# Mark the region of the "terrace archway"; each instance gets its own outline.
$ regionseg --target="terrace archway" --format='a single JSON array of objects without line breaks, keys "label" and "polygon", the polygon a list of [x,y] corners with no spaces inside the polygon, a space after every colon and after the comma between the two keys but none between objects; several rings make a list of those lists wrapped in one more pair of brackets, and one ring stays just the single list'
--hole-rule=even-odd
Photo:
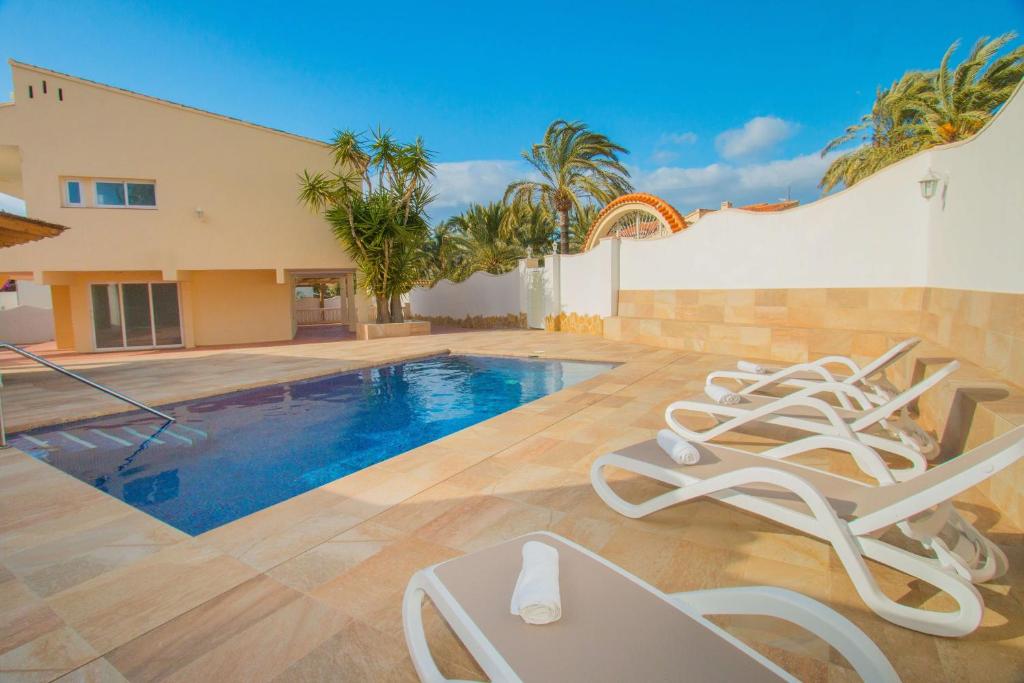
[{"label": "terrace archway", "polygon": [[598,215],[588,232],[583,251],[591,250],[603,237],[616,237],[643,240],[666,237],[687,227],[684,217],[672,206],[658,197],[647,193],[631,193],[617,198],[607,204]]}]

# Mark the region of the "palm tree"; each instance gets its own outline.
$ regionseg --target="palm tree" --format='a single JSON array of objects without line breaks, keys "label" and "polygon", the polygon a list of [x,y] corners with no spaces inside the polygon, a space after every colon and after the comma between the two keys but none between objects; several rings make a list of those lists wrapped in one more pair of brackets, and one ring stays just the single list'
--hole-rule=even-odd
[{"label": "palm tree", "polygon": [[841,183],[848,187],[889,165],[926,148],[967,138],[978,132],[1008,98],[1024,74],[1024,47],[1018,47],[997,59],[993,59],[998,52],[1017,36],[1011,32],[991,40],[985,36],[976,42],[966,59],[951,70],[950,61],[960,42],[954,42],[945,53],[937,71],[910,71],[887,89],[879,89],[872,111],[842,135],[829,142],[821,152],[822,157],[856,138],[862,145],[839,156],[830,164],[819,185],[826,193]]},{"label": "palm tree", "polygon": [[421,272],[421,277],[428,279],[434,284],[443,279],[457,280],[461,265],[462,255],[455,241],[455,235],[451,225],[446,221],[436,226],[420,246]]},{"label": "palm tree", "polygon": [[927,141],[929,146],[949,143],[970,137],[979,131],[992,117],[994,113],[1009,97],[1024,74],[1024,46],[1020,46],[993,61],[993,56],[1017,35],[1011,32],[991,40],[987,37],[980,38],[974,45],[966,59],[954,69],[950,69],[950,59],[959,46],[959,41],[954,42],[944,55],[933,81],[933,92],[914,103],[913,108],[920,120],[914,132]]},{"label": "palm tree", "polygon": [[585,246],[585,242],[590,229],[603,207],[593,203],[589,203],[581,206],[573,215],[570,227],[570,253],[577,253],[582,252]]},{"label": "palm tree", "polygon": [[542,204],[537,204],[530,206],[523,206],[509,210],[505,220],[505,231],[511,238],[524,249],[537,256],[550,252],[556,233],[552,213]]},{"label": "palm tree", "polygon": [[849,127],[842,135],[830,141],[820,153],[823,157],[856,138],[862,142],[860,146],[837,157],[828,167],[819,184],[826,193],[841,183],[848,187],[894,162],[911,155],[923,147],[923,141],[910,132],[916,114],[912,104],[931,89],[930,82],[933,76],[930,72],[913,71],[907,73],[887,89],[879,88],[871,113],[864,116],[859,123]]},{"label": "palm tree", "polygon": [[555,120],[548,128],[541,143],[533,145],[530,151],[522,153],[523,158],[536,170],[541,178],[517,180],[508,186],[503,200],[517,209],[538,204],[544,205],[557,217],[560,234],[561,253],[569,253],[569,215],[572,210],[579,210],[581,205],[591,199],[603,203],[632,190],[629,180],[629,173],[619,160],[619,153],[628,154],[628,150],[614,143],[604,135],[591,131],[584,123]]},{"label": "palm tree", "polygon": [[514,239],[509,239],[507,231],[509,207],[502,203],[491,203],[486,205],[474,204],[461,214],[449,219],[447,225],[453,230],[453,243],[460,254],[459,271],[460,279],[464,279],[474,272],[481,270],[494,274],[502,274],[515,268],[519,258],[524,257],[524,248]]},{"label": "palm tree", "polygon": [[365,149],[360,135],[350,131],[338,131],[330,147],[335,166],[335,171],[299,174],[299,199],[313,210],[323,214],[335,236],[359,267],[361,284],[376,301],[377,323],[402,322],[400,295],[410,290],[419,276],[420,246],[430,233],[426,220],[426,207],[433,199],[428,182],[435,172],[430,153],[419,139],[409,144],[396,143],[388,133],[379,130],[373,133],[369,150]]}]

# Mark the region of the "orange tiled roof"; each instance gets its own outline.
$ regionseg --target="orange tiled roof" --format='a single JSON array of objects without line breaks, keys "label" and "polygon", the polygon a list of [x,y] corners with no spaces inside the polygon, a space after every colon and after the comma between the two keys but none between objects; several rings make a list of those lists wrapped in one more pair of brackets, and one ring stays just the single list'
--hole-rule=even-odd
[{"label": "orange tiled roof", "polygon": [[[638,192],[621,196],[611,201],[601,210],[588,231],[584,244],[589,246],[596,230],[606,216],[612,211],[625,204],[643,204],[655,210],[666,222],[673,233],[683,230],[687,225],[682,215],[672,206],[658,197],[647,193]],[[624,231],[621,236],[627,236]]]},{"label": "orange tiled roof", "polygon": [[799,204],[799,200],[786,200],[781,202],[771,203],[758,203],[739,207],[735,207],[743,210],[757,212],[774,212],[786,210],[794,207]]}]

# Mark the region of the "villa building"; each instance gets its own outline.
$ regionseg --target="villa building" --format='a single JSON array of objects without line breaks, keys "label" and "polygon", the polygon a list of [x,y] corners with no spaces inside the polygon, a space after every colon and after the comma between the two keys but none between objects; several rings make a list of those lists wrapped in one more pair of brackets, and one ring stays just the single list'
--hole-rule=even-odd
[{"label": "villa building", "polygon": [[55,334],[58,348],[86,351],[152,347],[194,346],[290,340],[297,330],[295,287],[310,281],[337,280],[342,310],[332,318],[354,326],[367,303],[355,294],[354,265],[333,238],[322,219],[297,202],[297,174],[308,168],[312,173],[331,166],[325,143],[71,76],[11,60],[15,100],[0,105],[0,192],[24,199],[30,217],[70,228],[60,236],[0,250],[0,280],[13,279],[51,286]]}]

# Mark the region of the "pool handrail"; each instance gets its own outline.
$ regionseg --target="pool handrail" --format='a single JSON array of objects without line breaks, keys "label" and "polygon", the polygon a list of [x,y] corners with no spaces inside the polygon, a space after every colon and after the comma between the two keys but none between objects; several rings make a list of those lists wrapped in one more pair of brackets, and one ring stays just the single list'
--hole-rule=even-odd
[{"label": "pool handrail", "polygon": [[[113,397],[171,422],[176,421],[173,417],[156,409],[146,405],[114,390],[76,373],[64,367],[8,342],[0,342],[0,349],[8,350],[13,352],[94,388]],[[0,375],[0,448],[7,448],[6,429],[4,417],[2,397],[2,375]]]}]

